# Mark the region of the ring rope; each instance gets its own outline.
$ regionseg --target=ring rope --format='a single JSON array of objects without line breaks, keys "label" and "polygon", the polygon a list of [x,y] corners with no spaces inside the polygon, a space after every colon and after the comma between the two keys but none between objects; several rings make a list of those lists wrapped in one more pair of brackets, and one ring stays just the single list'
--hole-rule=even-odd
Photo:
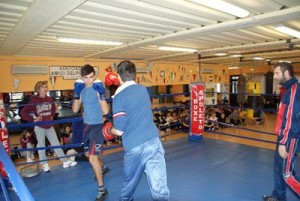
[{"label": "ring rope", "polygon": [[4,199],[5,197],[6,201],[10,201],[10,200],[7,188],[3,179],[2,175],[0,173],[0,181],[2,189],[3,195],[4,193]]},{"label": "ring rope", "polygon": [[[74,144],[58,146],[38,147],[40,148],[31,148],[25,149],[27,148],[19,149],[11,149],[12,152],[22,151],[39,150],[50,149],[65,148],[74,147],[78,147],[82,146],[82,143],[77,143],[79,144]],[[122,144],[117,145],[108,147],[102,147],[102,151],[108,150],[120,147],[122,147]],[[67,155],[69,156],[57,157],[53,159],[58,159],[72,156],[74,155]],[[84,151],[83,153],[80,153],[77,155],[84,154]],[[48,159],[44,160],[47,161],[47,160]],[[40,160],[39,162],[41,162]],[[33,161],[32,163],[34,163]]]},{"label": "ring rope", "polygon": [[[260,93],[242,92],[237,93],[221,92],[204,92],[207,94],[212,94],[236,95],[240,95],[259,96],[270,96],[279,97],[279,94],[267,93]],[[168,93],[162,94],[150,95],[150,98],[152,98],[156,99],[160,97],[167,97],[180,96],[182,95],[186,96],[190,96],[190,92],[186,92],[182,93]],[[52,103],[54,102],[60,104],[64,104],[68,105],[69,104],[71,105],[73,101],[55,101],[57,100],[48,103]],[[17,108],[21,106],[32,105],[36,105],[34,104],[30,104],[26,103],[28,104],[19,104],[12,107],[10,108]],[[106,98],[105,100],[109,102],[110,102],[114,99],[110,98]]]},{"label": "ring rope", "polygon": [[84,154],[84,152],[80,153],[79,153],[66,156],[58,157],[46,158],[48,159],[41,160],[30,162],[28,162],[16,163],[15,166],[18,166],[31,164],[40,163],[54,160],[58,160],[62,158],[68,158],[72,156],[75,156]]},{"label": "ring rope", "polygon": [[[18,124],[8,124],[7,128],[9,129],[16,128],[29,127],[38,125],[55,124],[66,123],[77,121],[82,121],[83,117],[76,117],[74,118],[62,119],[50,121],[34,122],[30,123]],[[37,150],[48,149],[67,148],[78,147],[82,145],[83,144],[73,144],[69,145],[56,146],[42,147],[37,148],[21,149],[12,149],[13,152],[20,151]],[[151,110],[153,111],[165,111],[170,109],[185,108],[190,105],[186,104],[181,104],[179,105],[168,107],[155,108]],[[235,126],[228,124],[220,122],[210,120],[208,121],[216,123],[243,130],[254,131],[252,132],[257,132],[257,130],[246,128]],[[153,98],[162,97],[170,97],[178,95],[190,95],[190,93],[177,93],[175,94],[165,94],[155,95],[149,96]],[[216,132],[216,131],[213,133],[218,133],[220,134],[232,136],[249,139],[261,141],[271,143],[275,143],[270,141],[264,140],[259,140],[254,138],[248,137],[238,136],[226,133],[220,132]],[[172,123],[169,125],[161,127],[160,129],[169,128],[173,126],[181,125],[180,124],[180,122],[175,122],[177,123]],[[108,147],[104,147],[103,150],[107,150],[112,149],[119,147],[122,147],[122,144]],[[186,131],[181,130],[181,131],[169,133],[170,134],[164,134],[164,136],[163,137],[171,135],[177,133],[181,132],[185,132]],[[239,107],[227,106],[221,105],[225,108],[237,108]],[[275,134],[267,132],[261,131],[259,132],[264,133],[269,135],[273,135]],[[265,109],[265,111],[275,111],[269,109]],[[49,160],[55,160],[60,158],[58,158],[53,158]],[[274,94],[264,94],[267,95],[273,95],[274,97]],[[65,157],[60,157],[62,158],[67,157],[71,157],[69,156],[63,156]],[[111,99],[107,99],[107,101],[113,100]],[[215,106],[222,106],[220,105],[212,105]],[[81,156],[82,153],[77,154]],[[105,116],[109,117],[109,114]],[[223,94],[227,94],[229,93],[225,93]],[[72,103],[72,101],[69,102],[70,103]],[[68,103],[68,102],[64,102],[64,103]],[[254,109],[256,108],[252,108],[250,109]],[[187,130],[186,132],[188,132],[188,128]],[[29,163],[25,163],[23,164],[27,164]]]},{"label": "ring rope", "polygon": [[170,109],[185,108],[188,106],[186,105],[177,105],[175,106],[167,107],[155,108],[151,110],[153,111],[164,111]]},{"label": "ring rope", "polygon": [[[42,160],[30,162],[26,162],[20,163],[15,164],[15,166],[18,166],[30,164],[38,163],[54,160],[58,160],[62,158],[68,158],[72,156],[76,156],[85,154],[85,152],[81,152],[79,153],[66,156],[58,157],[49,158]],[[116,145],[108,147],[102,147],[102,151],[108,150],[116,148],[122,147],[122,144],[118,144],[120,145]],[[49,149],[58,147],[59,149],[59,146],[53,146],[51,147],[43,147],[40,149]],[[30,148],[32,149],[27,149],[30,150],[35,150],[40,148]],[[18,149],[13,150],[15,151]],[[26,149],[22,149],[25,150],[26,152]]]},{"label": "ring rope", "polygon": [[233,134],[226,133],[217,131],[212,132],[212,131],[209,132],[213,133],[217,133],[222,135],[226,135],[229,136],[242,138],[252,140],[264,142],[269,143],[275,144],[277,143],[273,141],[263,140],[255,138],[248,137],[244,136],[237,136]]},{"label": "ring rope", "polygon": [[66,145],[54,146],[41,147],[37,148],[23,148],[17,149],[19,148],[13,149],[11,149],[11,152],[21,151],[19,152],[28,151],[33,151],[38,150],[51,149],[66,148],[70,148],[79,147],[83,144],[82,143],[79,143],[75,144],[70,144]]},{"label": "ring rope", "polygon": [[17,124],[8,124],[7,127],[8,129],[19,128],[34,127],[32,126],[41,125],[54,124],[69,123],[71,119],[72,121],[73,122],[78,121],[82,121],[83,118],[81,117],[74,117],[76,118],[71,118],[63,119],[48,121],[42,121],[29,123]]},{"label": "ring rope", "polygon": [[168,125],[162,126],[160,127],[161,131],[163,129],[169,128],[174,126],[181,125],[181,123],[179,122],[175,122],[177,123],[172,123]]},{"label": "ring rope", "polygon": [[189,130],[182,130],[180,131],[176,131],[168,133],[163,134],[165,135],[163,135],[159,137],[162,138],[176,134],[180,133],[184,133],[188,134]]},{"label": "ring rope", "polygon": [[220,122],[211,120],[207,120],[210,122],[217,123],[223,125],[225,125],[229,127],[236,128],[238,129],[251,131],[256,132],[263,133],[269,135],[273,135],[273,136],[277,134],[275,134],[270,132],[260,131],[254,129],[246,128],[238,126],[237,126],[230,124]]},{"label": "ring rope", "polygon": [[19,197],[20,199],[28,201],[33,201],[35,200],[21,177],[18,173],[14,164],[8,154],[6,154],[6,152],[2,144],[3,143],[0,143],[0,147],[1,161],[3,164],[5,168],[6,172],[9,177],[10,181],[15,189],[16,189],[16,193]]}]

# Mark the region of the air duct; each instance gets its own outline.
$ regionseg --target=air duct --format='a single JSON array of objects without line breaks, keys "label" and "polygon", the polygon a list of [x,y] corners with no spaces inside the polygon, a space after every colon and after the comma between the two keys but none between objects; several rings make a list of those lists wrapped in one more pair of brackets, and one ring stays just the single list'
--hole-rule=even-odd
[{"label": "air duct", "polygon": [[12,74],[25,74],[32,75],[39,74],[37,75],[44,74],[48,74],[48,66],[41,66],[25,65],[13,65],[12,68]]}]

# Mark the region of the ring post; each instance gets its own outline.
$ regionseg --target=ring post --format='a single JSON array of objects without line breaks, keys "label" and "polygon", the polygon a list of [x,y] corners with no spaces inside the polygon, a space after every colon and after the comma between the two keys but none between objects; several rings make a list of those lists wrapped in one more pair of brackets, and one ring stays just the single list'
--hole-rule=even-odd
[{"label": "ring post", "polygon": [[8,154],[3,154],[5,153],[5,149],[1,143],[0,145],[1,160],[3,163],[3,165],[12,184],[15,189],[16,193],[19,197],[20,199],[28,201],[35,201],[35,200],[22,179],[18,173],[15,167]]},{"label": "ring post", "polygon": [[205,87],[204,83],[200,82],[193,82],[195,83],[191,83],[190,103],[190,123],[189,140],[192,141],[202,141],[203,137],[202,135],[204,130],[205,110]]},{"label": "ring post", "polygon": [[8,132],[6,126],[5,107],[4,106],[2,93],[0,93],[0,165],[0,171],[2,179],[1,184],[4,185],[3,178],[8,176],[8,177],[20,199],[28,201],[33,201],[35,200],[22,179],[18,173],[9,155],[10,151],[9,142],[9,137]]}]

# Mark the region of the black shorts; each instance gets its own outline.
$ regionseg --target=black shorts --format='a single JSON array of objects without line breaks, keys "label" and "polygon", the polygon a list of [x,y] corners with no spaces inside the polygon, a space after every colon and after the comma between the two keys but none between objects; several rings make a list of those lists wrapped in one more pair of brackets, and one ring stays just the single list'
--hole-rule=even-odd
[{"label": "black shorts", "polygon": [[103,124],[92,125],[84,124],[83,135],[84,151],[89,153],[91,155],[99,155],[101,152],[102,145],[104,140],[104,135],[103,137],[102,130]]}]

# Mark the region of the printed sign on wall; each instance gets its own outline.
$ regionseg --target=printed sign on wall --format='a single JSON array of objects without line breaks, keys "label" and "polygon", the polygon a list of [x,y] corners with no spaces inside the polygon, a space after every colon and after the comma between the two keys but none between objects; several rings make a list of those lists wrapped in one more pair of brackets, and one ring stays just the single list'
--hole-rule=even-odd
[{"label": "printed sign on wall", "polygon": [[[81,77],[80,73],[81,67],[82,66],[63,66],[59,67],[55,66],[50,66],[50,73],[49,71],[50,77],[57,77],[62,76],[64,80],[65,79],[77,79]],[[94,66],[94,68],[96,72],[96,76],[97,76],[99,71],[98,67]]]}]

